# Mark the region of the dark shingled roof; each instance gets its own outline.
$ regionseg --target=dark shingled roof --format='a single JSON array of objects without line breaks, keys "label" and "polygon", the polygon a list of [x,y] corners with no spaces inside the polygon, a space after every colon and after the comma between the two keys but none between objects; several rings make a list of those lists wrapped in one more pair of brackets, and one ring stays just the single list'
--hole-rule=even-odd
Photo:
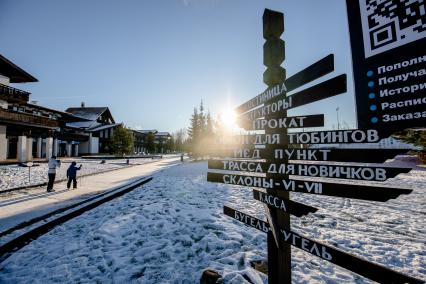
[{"label": "dark shingled roof", "polygon": [[0,54],[0,74],[9,78],[10,79],[10,83],[17,83],[34,82],[38,82],[38,80],[28,73],[16,65]]},{"label": "dark shingled roof", "polygon": [[71,113],[76,116],[88,119],[93,121],[98,119],[105,111],[109,111],[107,107],[83,107],[85,108],[77,107],[73,107],[66,109],[65,113],[66,112]]}]

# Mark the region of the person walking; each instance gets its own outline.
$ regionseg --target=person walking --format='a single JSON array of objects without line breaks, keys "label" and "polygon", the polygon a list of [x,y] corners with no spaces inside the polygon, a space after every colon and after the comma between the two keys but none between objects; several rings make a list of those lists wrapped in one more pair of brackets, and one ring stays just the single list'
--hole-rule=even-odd
[{"label": "person walking", "polygon": [[48,179],[47,192],[53,192],[53,185],[55,180],[56,174],[56,168],[58,168],[62,165],[61,164],[60,160],[58,160],[57,161],[56,156],[53,155],[50,159],[49,157],[48,166]]},{"label": "person walking", "polygon": [[76,189],[77,187],[77,179],[76,181],[77,172],[79,169],[80,171],[82,167],[81,163],[79,167],[76,167],[76,163],[77,162],[73,161],[67,170],[67,176],[68,180],[67,185],[67,189],[70,189],[71,183],[72,181],[73,183],[73,189]]}]

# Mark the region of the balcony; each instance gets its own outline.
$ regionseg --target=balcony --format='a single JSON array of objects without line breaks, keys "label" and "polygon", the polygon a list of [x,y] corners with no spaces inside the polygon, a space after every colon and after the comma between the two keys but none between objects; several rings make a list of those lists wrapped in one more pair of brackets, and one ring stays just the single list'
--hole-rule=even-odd
[{"label": "balcony", "polygon": [[9,102],[25,103],[28,102],[30,93],[8,86],[1,84],[0,85],[0,99],[4,99]]},{"label": "balcony", "polygon": [[39,116],[35,116],[30,114],[12,111],[0,108],[0,123],[16,124],[25,125],[36,127],[49,128],[55,128],[59,127],[59,121],[52,120],[46,117]]}]

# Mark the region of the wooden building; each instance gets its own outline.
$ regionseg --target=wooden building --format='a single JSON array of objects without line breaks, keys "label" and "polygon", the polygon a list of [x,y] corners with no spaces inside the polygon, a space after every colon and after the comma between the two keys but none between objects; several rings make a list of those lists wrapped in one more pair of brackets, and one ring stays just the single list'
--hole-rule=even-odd
[{"label": "wooden building", "polygon": [[40,106],[29,102],[30,93],[11,86],[10,84],[33,82],[38,82],[38,80],[0,54],[0,161],[11,160],[15,160],[22,162],[31,161],[33,157],[40,158],[47,158],[53,155],[61,154],[59,144],[63,142],[65,145],[62,154],[67,155],[78,155],[78,144],[88,138],[82,133],[77,133],[66,128],[66,123],[85,120],[67,113]]},{"label": "wooden building", "polygon": [[149,151],[146,147],[146,141],[148,134],[152,134],[154,137],[155,152],[160,153],[167,153],[168,151],[167,146],[171,137],[170,133],[166,132],[160,132],[154,129],[152,130],[132,130],[134,138],[134,150],[135,154],[141,154],[145,153],[146,155]]},{"label": "wooden building", "polygon": [[111,139],[114,131],[117,127],[122,126],[122,123],[116,123],[108,107],[86,107],[83,102],[80,107],[72,107],[67,109],[66,112],[72,114],[77,117],[85,119],[85,121],[77,122],[67,123],[67,127],[77,130],[83,131],[89,135],[88,140],[80,145],[80,153],[85,154],[95,154],[99,153],[110,154],[112,153],[111,143]]},{"label": "wooden building", "polygon": [[155,139],[154,143],[156,144],[156,149],[158,153],[168,153],[170,150],[168,146],[169,142],[171,138],[171,134],[168,132],[159,132],[155,133]]}]

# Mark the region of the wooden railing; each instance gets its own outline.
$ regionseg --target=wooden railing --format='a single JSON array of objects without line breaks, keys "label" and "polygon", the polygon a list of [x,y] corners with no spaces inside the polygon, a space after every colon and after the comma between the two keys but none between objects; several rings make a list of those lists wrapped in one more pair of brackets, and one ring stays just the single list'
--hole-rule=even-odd
[{"label": "wooden railing", "polygon": [[30,93],[8,86],[1,84],[0,85],[0,98],[2,97],[6,97],[6,99],[12,101],[17,101],[26,102],[30,99],[29,98]]},{"label": "wooden railing", "polygon": [[46,117],[42,117],[29,114],[12,111],[0,108],[0,124],[3,120],[5,122],[31,125],[45,127],[59,127],[59,121],[52,120]]}]

